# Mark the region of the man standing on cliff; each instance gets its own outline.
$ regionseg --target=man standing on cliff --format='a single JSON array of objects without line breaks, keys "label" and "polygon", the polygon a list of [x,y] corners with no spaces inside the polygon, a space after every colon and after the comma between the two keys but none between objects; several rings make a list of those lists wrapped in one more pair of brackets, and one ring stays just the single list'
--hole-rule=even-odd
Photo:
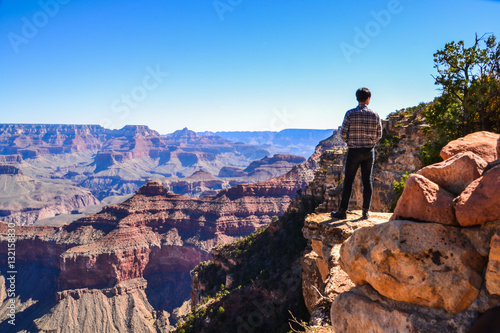
[{"label": "man standing on cliff", "polygon": [[380,139],[382,135],[381,121],[379,115],[368,107],[371,97],[371,91],[367,88],[361,88],[356,91],[356,97],[359,104],[356,108],[347,111],[342,124],[341,133],[342,139],[346,142],[348,147],[347,158],[345,166],[345,176],[343,184],[342,197],[338,211],[331,213],[331,216],[340,219],[345,219],[352,191],[353,184],[358,168],[361,167],[361,173],[363,188],[363,202],[362,219],[368,219],[372,193],[372,173],[375,157],[375,151],[374,146]]}]

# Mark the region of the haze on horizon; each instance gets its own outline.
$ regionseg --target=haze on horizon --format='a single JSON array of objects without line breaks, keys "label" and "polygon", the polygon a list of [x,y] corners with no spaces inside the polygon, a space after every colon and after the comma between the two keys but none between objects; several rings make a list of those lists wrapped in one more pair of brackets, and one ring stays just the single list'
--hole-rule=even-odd
[{"label": "haze on horizon", "polygon": [[89,2],[70,0],[51,0],[29,1],[3,0],[0,4],[0,90],[2,123],[100,124],[108,128],[120,128],[128,124],[145,125],[163,134],[187,127],[196,131],[277,131],[287,128],[308,128],[323,129],[339,127],[346,110],[355,106],[354,91],[361,86],[369,87],[373,94],[371,107],[384,117],[395,110],[430,101],[440,93],[434,83],[433,53],[448,42],[464,40],[469,46],[476,34],[492,33],[500,38],[500,1],[469,0],[415,1],[407,0],[361,1],[355,2],[318,0],[313,3],[298,0],[256,1],[235,0],[185,1],[167,1],[151,0],[146,3],[132,0]]}]

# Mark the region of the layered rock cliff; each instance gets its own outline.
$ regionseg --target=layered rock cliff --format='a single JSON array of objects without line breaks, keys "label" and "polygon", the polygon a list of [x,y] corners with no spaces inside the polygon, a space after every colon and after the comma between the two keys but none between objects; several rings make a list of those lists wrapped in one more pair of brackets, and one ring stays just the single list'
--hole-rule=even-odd
[{"label": "layered rock cliff", "polygon": [[[306,244],[301,231],[305,215],[313,211],[322,200],[321,195],[304,195],[308,191],[299,190],[300,195],[289,207],[286,213],[280,218],[276,217],[267,228],[231,244],[214,248],[211,253],[214,261],[202,263],[191,273],[193,281],[191,300],[193,313],[183,319],[184,323],[177,328],[177,332],[258,332],[288,332],[290,329],[288,321],[291,312],[302,319],[308,317],[302,294],[300,258]],[[296,166],[288,173],[271,181],[291,188],[298,180],[305,186],[310,183],[320,166],[320,156],[329,149],[340,147],[338,131],[333,136],[321,142],[316,148],[315,152],[307,161]],[[244,185],[233,189],[237,193],[253,193],[255,184]],[[265,181],[263,186],[268,188],[270,181]]]},{"label": "layered rock cliff", "polygon": [[[268,180],[285,174],[295,166],[306,161],[304,158],[298,156],[278,154],[271,157],[267,157],[250,163],[248,167],[244,169],[233,167],[223,167],[219,172],[218,176],[215,176],[202,169],[198,170],[190,176],[181,179],[175,178],[171,178],[161,182],[174,193],[187,195],[191,197],[203,197],[209,195],[215,195],[221,190],[230,188],[240,184],[251,183]],[[295,190],[303,188],[305,184],[300,184]],[[274,182],[276,186],[280,186],[280,182]]]},{"label": "layered rock cliff", "polygon": [[[164,183],[173,191],[195,197],[215,194],[220,190],[244,183],[262,181],[285,173],[304,159],[286,155],[281,157],[265,157],[270,153],[258,147],[230,141],[214,135],[199,136],[195,132],[184,129],[163,137],[146,126],[126,126],[119,130],[109,130],[95,125],[62,125],[0,124],[0,183],[0,199],[1,221],[14,221],[22,225],[32,224],[41,219],[62,215],[61,222],[71,221],[71,213],[87,205],[94,205],[109,197],[131,194],[150,179],[158,180]],[[224,167],[229,165],[242,170],[253,162],[252,167],[237,177],[226,177],[220,180],[211,179]],[[18,191],[28,183],[28,177],[37,191]],[[201,179],[200,170],[205,170],[206,179]],[[6,177],[15,173],[26,177]],[[167,185],[169,179],[176,184]],[[58,193],[55,197],[51,192]]]},{"label": "layered rock cliff", "polygon": [[[64,332],[80,331],[91,320],[94,324],[88,326],[95,330],[118,331],[128,330],[151,331],[169,331],[177,320],[184,302],[190,298],[190,282],[189,273],[198,263],[210,259],[209,251],[216,245],[228,243],[270,224],[273,217],[284,213],[296,195],[310,181],[316,162],[312,159],[295,167],[287,174],[275,179],[253,184],[243,184],[220,192],[216,195],[195,199],[171,193],[158,182],[151,182],[140,188],[134,196],[121,204],[106,206],[100,213],[82,218],[68,225],[60,227],[15,227],[17,264],[23,267],[23,274],[33,275],[45,283],[45,293],[28,288],[21,290],[16,299],[16,309],[23,310],[18,315],[24,324],[16,329],[57,330]],[[0,261],[2,276],[6,277],[8,229],[7,224],[0,224]],[[0,329],[12,328],[5,321],[9,299],[2,293],[0,309],[3,322]],[[124,311],[132,307],[134,311]]]},{"label": "layered rock cliff", "polygon": [[83,207],[97,205],[101,202],[88,190],[56,181],[39,181],[23,174],[23,170],[11,165],[0,166],[0,220],[7,223],[13,222],[19,225],[29,225],[39,220],[62,214],[69,214]]}]

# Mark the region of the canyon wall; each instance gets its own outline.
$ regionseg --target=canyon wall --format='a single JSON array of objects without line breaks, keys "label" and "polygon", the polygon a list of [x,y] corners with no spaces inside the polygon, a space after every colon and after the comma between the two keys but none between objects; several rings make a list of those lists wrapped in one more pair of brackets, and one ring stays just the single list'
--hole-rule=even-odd
[{"label": "canyon wall", "polygon": [[[122,203],[104,207],[101,212],[80,219],[68,225],[57,227],[47,226],[15,227],[16,239],[16,264],[23,268],[22,279],[29,272],[43,282],[45,292],[36,291],[32,288],[22,289],[16,300],[16,309],[22,309],[22,328],[48,331],[56,329],[65,332],[80,331],[92,317],[91,329],[98,330],[120,331],[120,327],[145,331],[170,331],[185,309],[191,293],[190,271],[199,263],[211,259],[210,251],[215,245],[228,243],[270,224],[274,216],[282,215],[296,196],[312,178],[317,163],[315,159],[311,159],[296,166],[285,175],[259,183],[243,184],[221,191],[216,195],[199,198],[191,198],[171,193],[159,182],[150,182],[140,188],[133,197]],[[0,222],[0,263],[3,280],[7,277],[7,253],[8,225]],[[2,323],[0,328],[7,329],[8,300],[3,292],[0,307]],[[134,312],[123,311],[134,303]]]},{"label": "canyon wall", "polygon": [[[20,225],[28,225],[44,219],[61,216],[42,223],[62,224],[75,219],[70,215],[85,214],[87,206],[97,205],[106,198],[130,195],[149,180],[161,181],[173,192],[195,197],[217,194],[221,190],[240,184],[262,181],[284,174],[294,166],[305,161],[302,157],[287,155],[268,156],[268,152],[256,146],[233,142],[214,135],[199,136],[195,132],[185,129],[163,136],[145,126],[126,126],[119,130],[108,130],[96,125],[0,124],[0,221],[9,222],[13,221]],[[217,177],[221,170],[228,165],[242,173]]]}]

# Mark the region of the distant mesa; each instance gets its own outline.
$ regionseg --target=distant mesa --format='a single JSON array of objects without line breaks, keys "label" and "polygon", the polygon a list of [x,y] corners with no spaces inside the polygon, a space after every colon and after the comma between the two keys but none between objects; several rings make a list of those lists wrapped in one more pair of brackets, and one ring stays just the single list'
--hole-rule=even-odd
[{"label": "distant mesa", "polygon": [[187,180],[205,180],[203,181],[212,180],[216,180],[217,178],[211,174],[206,171],[202,169],[195,171],[192,175],[185,178]]},{"label": "distant mesa", "polygon": [[157,131],[150,129],[148,126],[144,125],[127,125],[122,128],[123,129],[116,130],[112,130],[113,132],[111,133],[118,135],[127,137],[148,136],[155,136],[159,137],[160,135]]},{"label": "distant mesa", "polygon": [[101,152],[97,153],[92,164],[89,165],[95,165],[96,169],[93,172],[98,173],[104,170],[105,170],[123,160],[123,155],[112,152]]},{"label": "distant mesa", "polygon": [[235,167],[224,166],[224,167],[220,169],[218,176],[219,177],[225,178],[236,177],[242,177],[246,175],[247,174],[243,169]]},{"label": "distant mesa", "polygon": [[191,143],[200,137],[196,134],[196,132],[190,130],[186,127],[181,130],[178,130],[173,133],[169,136],[170,138],[175,140],[178,141],[190,142]]},{"label": "distant mesa", "polygon": [[14,155],[0,155],[0,163],[3,164],[21,164],[23,160],[22,156],[18,154]]},{"label": "distant mesa", "polygon": [[78,152],[84,150],[96,150],[102,148],[104,142],[115,138],[122,137],[131,139],[138,137],[160,137],[159,133],[142,125],[129,125],[117,130],[106,129],[98,125],[71,125],[49,124],[0,124],[0,153],[4,155],[7,154],[21,154],[24,159],[36,157],[37,154],[60,154]]},{"label": "distant mesa", "polygon": [[280,163],[291,164],[299,164],[305,162],[306,160],[304,157],[292,155],[281,154],[277,154],[271,157],[266,157],[260,160],[255,161],[250,164],[244,171],[248,173],[254,172],[258,169],[266,166]]},{"label": "distant mesa", "polygon": [[136,194],[141,195],[148,196],[146,197],[152,196],[156,196],[160,195],[163,196],[167,194],[168,194],[168,190],[162,185],[158,182],[154,181],[152,181],[143,186],[137,191],[136,190]]},{"label": "distant mesa", "polygon": [[14,166],[10,165],[0,165],[0,176],[1,174],[12,175],[21,175],[23,174],[21,170],[18,168]]}]

